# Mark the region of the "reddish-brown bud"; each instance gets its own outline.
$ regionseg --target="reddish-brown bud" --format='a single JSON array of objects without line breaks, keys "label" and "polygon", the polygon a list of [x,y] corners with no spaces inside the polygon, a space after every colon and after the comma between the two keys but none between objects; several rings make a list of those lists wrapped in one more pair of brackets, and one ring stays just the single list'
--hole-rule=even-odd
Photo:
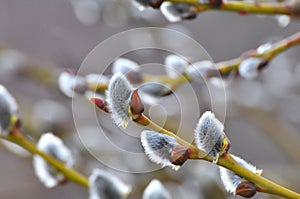
[{"label": "reddish-brown bud", "polygon": [[99,108],[104,111],[108,113],[110,112],[107,106],[107,102],[99,98],[90,98],[90,102],[91,101]]},{"label": "reddish-brown bud", "polygon": [[157,9],[159,9],[161,5],[164,1],[165,0],[152,0],[150,4],[151,7]]},{"label": "reddish-brown bud", "polygon": [[144,106],[138,94],[138,89],[136,89],[132,92],[130,104],[130,109],[133,116],[137,116],[144,112]]},{"label": "reddish-brown bud", "polygon": [[256,185],[251,182],[247,181],[243,181],[245,182],[241,182],[236,189],[235,194],[235,195],[239,195],[246,198],[250,198],[254,196],[256,194],[257,190],[257,189]]},{"label": "reddish-brown bud", "polygon": [[172,150],[171,154],[169,158],[170,162],[175,165],[179,165],[179,166],[183,165],[186,160],[188,159],[188,148],[184,146],[180,145],[176,145],[178,146],[175,146]]},{"label": "reddish-brown bud", "polygon": [[209,0],[211,6],[215,7],[219,7],[223,4],[223,0]]}]

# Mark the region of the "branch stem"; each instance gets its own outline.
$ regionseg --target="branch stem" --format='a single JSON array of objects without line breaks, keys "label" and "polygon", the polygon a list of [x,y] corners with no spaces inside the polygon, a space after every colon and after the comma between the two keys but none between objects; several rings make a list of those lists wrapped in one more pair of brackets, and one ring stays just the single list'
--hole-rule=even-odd
[{"label": "branch stem", "polygon": [[22,147],[33,154],[38,155],[59,171],[64,174],[65,177],[70,180],[87,188],[89,187],[88,179],[84,176],[75,170],[71,168],[67,167],[61,162],[57,160],[51,156],[43,152],[37,148],[35,144],[25,137],[23,132],[19,129],[16,129],[9,134],[11,135],[5,136],[0,136],[0,138],[10,141]]},{"label": "branch stem", "polygon": [[297,32],[297,33],[275,43],[267,50],[265,52],[261,53],[260,53],[256,50],[258,49],[250,51],[241,56],[240,57],[225,61],[217,63],[217,68],[218,68],[221,75],[223,74],[223,75],[227,74],[232,71],[237,70],[242,61],[250,57],[260,57],[264,58],[269,61],[273,59],[274,57],[280,53],[285,51],[295,46],[300,44],[300,32]]},{"label": "branch stem", "polygon": [[[227,154],[219,158],[217,164],[226,168],[241,176],[251,182],[256,184],[259,192],[263,192],[280,196],[287,198],[296,199],[300,199],[300,194],[296,193],[273,182],[250,171],[237,163],[228,152]],[[141,114],[135,121],[137,123],[155,131],[175,138],[176,142],[195,151],[194,155],[189,159],[200,159],[212,162],[212,160],[207,154],[207,153],[198,148],[194,145],[187,142],[176,135],[172,132],[169,131],[158,125],[145,116],[146,115]]]},{"label": "branch stem", "polygon": [[299,4],[299,2],[277,3],[262,3],[255,1],[252,3],[240,1],[223,1],[221,5],[219,6],[213,5],[213,3],[199,3],[202,1],[194,0],[164,0],[166,1],[174,3],[179,3],[190,4],[195,6],[197,12],[201,12],[209,10],[216,10],[233,12],[237,12],[244,15],[245,14],[275,14],[296,15],[300,15],[300,12],[297,3]]}]

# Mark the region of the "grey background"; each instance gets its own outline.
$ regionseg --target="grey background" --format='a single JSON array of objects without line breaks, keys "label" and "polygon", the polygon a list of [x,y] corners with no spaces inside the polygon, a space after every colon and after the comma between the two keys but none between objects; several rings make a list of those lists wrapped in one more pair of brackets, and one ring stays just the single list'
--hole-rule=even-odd
[{"label": "grey background", "polygon": [[[177,28],[185,27],[193,38],[201,44],[216,62],[235,57],[248,50],[256,47],[269,39],[280,38],[290,35],[300,30],[300,21],[294,21],[285,29],[279,27],[276,20],[271,17],[260,18],[254,15],[240,16],[235,13],[208,12],[200,14],[196,20],[183,22],[175,25],[169,25],[158,11],[148,10],[143,14],[135,13],[127,1],[120,1],[116,10],[121,9],[121,15],[107,6],[115,2],[110,1],[104,2],[101,14],[101,18],[97,24],[89,26],[80,23],[75,17],[70,2],[58,0],[0,0],[0,44],[23,52],[41,64],[41,67],[54,68],[70,68],[78,69],[82,61],[93,48],[99,43],[112,35],[131,28],[148,26]],[[227,90],[228,96],[225,129],[232,142],[231,152],[242,156],[264,169],[264,175],[300,192],[300,174],[299,170],[300,160],[298,145],[300,144],[299,95],[299,46],[277,57],[258,79],[250,81],[239,79],[233,80]],[[177,174],[168,169],[148,174],[129,174],[107,169],[133,185],[134,192],[131,198],[139,198],[142,190],[152,178],[158,178],[164,181],[174,198],[223,198],[229,195],[223,193],[218,197],[216,188],[210,189],[220,182],[217,175],[207,176],[203,173],[216,173],[216,167],[201,162],[189,161]],[[1,199],[24,198],[88,198],[88,194],[85,189],[75,184],[71,183],[49,190],[43,187],[34,175],[30,159],[17,157],[0,147],[0,195]],[[0,83],[8,87],[17,98],[25,121],[36,122],[32,117],[32,108],[40,99],[51,99],[63,104],[67,109],[67,123],[64,128],[65,133],[61,133],[78,157],[77,168],[88,175],[93,167],[106,168],[85,151],[84,147],[80,145],[72,117],[71,100],[61,95],[57,90],[53,90],[35,82],[23,77],[15,77],[1,77]],[[134,53],[127,55],[140,63],[163,63],[164,53],[156,52],[142,55]],[[173,130],[177,130],[173,124],[180,112],[173,111],[168,102],[172,96],[159,102],[163,105],[155,111],[163,111],[163,106],[171,118],[165,125]],[[202,90],[198,93],[200,112],[210,108],[206,90],[196,84],[191,84],[197,89]],[[197,118],[192,115],[183,122],[182,131],[189,132],[193,130]],[[249,108],[246,103],[258,96],[259,102]],[[280,143],[288,143],[293,140],[287,154]],[[128,146],[117,136],[111,138],[118,144]],[[111,123],[106,131],[111,132],[116,132],[117,128]],[[193,107],[183,105],[184,113],[188,114]],[[185,87],[181,87],[176,93],[185,96]],[[90,104],[82,102],[82,115],[87,106],[91,108]],[[97,113],[103,118],[102,122],[107,124],[108,118],[101,113]],[[258,194],[255,198],[269,198],[263,194]],[[115,153],[116,164],[122,162]],[[216,112],[217,116],[224,117],[222,111]],[[140,145],[129,150],[141,150]],[[102,156],[109,161],[111,156]],[[262,112],[268,116],[260,118]],[[139,128],[132,125],[129,129]],[[146,69],[149,73],[152,69]]]}]

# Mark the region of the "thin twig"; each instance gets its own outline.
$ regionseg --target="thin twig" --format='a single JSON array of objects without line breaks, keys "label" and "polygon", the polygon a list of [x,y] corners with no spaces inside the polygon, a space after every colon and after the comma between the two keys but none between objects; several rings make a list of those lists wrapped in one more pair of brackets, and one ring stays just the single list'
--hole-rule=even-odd
[{"label": "thin twig", "polygon": [[[258,191],[288,198],[300,199],[300,194],[299,194],[277,184],[265,178],[253,173],[236,162],[228,152],[227,154],[219,158],[217,164],[226,168],[232,171],[253,183],[258,187]],[[172,132],[167,130],[155,123],[145,115],[141,114],[141,115],[137,117],[133,121],[152,130],[169,136],[174,137],[177,143],[189,148],[191,153],[189,157],[191,159],[199,159],[211,162],[213,162],[212,158],[208,156],[206,152],[200,149],[193,144],[189,143],[183,139],[179,137]],[[102,110],[109,113],[109,110],[103,100],[99,99],[92,99],[93,102]]]},{"label": "thin twig", "polygon": [[[222,61],[215,64],[217,69],[217,71],[210,74],[207,78],[223,76],[227,75],[232,72],[237,71],[241,63],[246,59],[250,57],[255,57],[264,58],[269,63],[274,57],[280,53],[284,52],[289,49],[300,44],[300,32],[295,33],[295,34],[281,40],[271,45],[270,48],[262,52],[258,52],[258,50],[251,50],[242,54],[241,56],[236,58],[225,61]],[[185,83],[192,80],[187,74],[183,73],[182,75],[175,78],[171,78],[167,76],[163,75],[159,76],[151,75],[143,75],[143,79],[142,83],[147,82],[153,81],[157,81],[170,86],[171,90],[176,89]],[[107,84],[100,84],[98,85],[94,85],[90,89],[94,91],[97,90],[107,89]]]},{"label": "thin twig", "polygon": [[271,61],[276,55],[289,49],[290,48],[300,44],[300,32],[297,32],[297,33],[275,43],[267,50],[262,53],[259,53],[256,48],[256,50],[252,50],[247,52],[240,56],[240,57],[229,60],[216,63],[216,65],[221,75],[225,75],[231,72],[232,71],[236,71],[243,60],[250,57],[259,57],[264,58],[268,61]]},{"label": "thin twig", "polygon": [[[253,183],[258,187],[258,191],[261,192],[272,194],[288,198],[300,199],[300,194],[299,194],[281,186],[265,178],[255,174],[242,166],[235,161],[229,153],[224,156],[219,158],[217,164],[226,168],[230,170],[248,180]],[[194,152],[192,157],[189,158],[196,159],[200,159],[205,160],[210,162],[214,161],[207,155],[207,153],[201,150],[194,145],[189,143],[177,136],[173,133],[161,127],[155,123],[145,116],[141,115],[135,122],[148,128],[166,135],[174,137],[178,143],[193,150]]]},{"label": "thin twig", "polygon": [[300,15],[299,2],[298,0],[280,3],[276,2],[268,3],[263,3],[254,1],[253,3],[246,2],[240,1],[222,1],[210,0],[209,3],[201,3],[201,1],[197,0],[164,0],[166,1],[174,3],[181,3],[190,4],[194,6],[195,6],[195,11],[197,12],[201,12],[211,10],[227,11],[232,12],[237,12],[244,15],[245,14],[282,14],[294,16],[296,15]]},{"label": "thin twig", "polygon": [[77,171],[71,168],[67,167],[63,163],[59,161],[47,154],[38,149],[34,143],[29,140],[25,137],[23,132],[19,129],[16,129],[7,136],[0,136],[1,139],[4,139],[12,142],[22,147],[33,154],[39,155],[41,157],[51,165],[54,167],[59,171],[68,179],[72,181],[85,187],[89,187],[88,179]]}]

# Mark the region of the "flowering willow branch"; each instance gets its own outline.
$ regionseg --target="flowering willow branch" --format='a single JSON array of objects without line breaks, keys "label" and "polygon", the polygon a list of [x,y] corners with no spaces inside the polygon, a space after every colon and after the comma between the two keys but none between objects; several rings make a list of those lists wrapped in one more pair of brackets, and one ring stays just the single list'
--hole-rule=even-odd
[{"label": "flowering willow branch", "polygon": [[[277,184],[272,182],[269,180],[253,173],[243,167],[235,161],[229,153],[227,155],[219,158],[217,164],[226,168],[243,177],[251,182],[255,183],[258,187],[258,191],[261,192],[272,194],[288,198],[300,198],[300,194],[296,193]],[[146,115],[141,114],[140,117],[133,121],[150,129],[175,138],[178,143],[182,145],[191,149],[189,159],[201,159],[206,161],[213,162],[213,159],[207,155],[207,153],[197,148],[196,146],[189,143],[177,136],[172,132],[169,131],[158,125],[145,116]]]},{"label": "flowering willow branch", "polygon": [[278,54],[287,50],[290,48],[300,44],[300,32],[298,32],[286,38],[273,44],[264,44],[267,46],[261,46],[261,48],[257,48],[256,50],[251,50],[245,53],[239,57],[234,59],[217,63],[216,64],[218,69],[220,73],[225,75],[226,74],[231,73],[229,72],[234,71],[238,70],[241,63],[248,58],[253,57],[262,58],[266,60],[265,64],[258,67],[258,69],[260,69],[265,66],[270,61]]},{"label": "flowering willow branch", "polygon": [[[185,83],[189,81],[199,80],[203,78],[209,79],[210,78],[223,76],[225,77],[232,72],[235,72],[241,76],[247,79],[252,79],[258,76],[260,71],[269,64],[269,63],[276,55],[289,49],[300,44],[300,31],[298,33],[272,44],[267,43],[260,46],[256,49],[243,53],[240,57],[216,63],[213,63],[207,60],[197,62],[193,63],[186,63],[189,65],[184,67],[186,69],[181,72],[181,75],[174,76],[162,75],[158,76],[145,74],[142,74],[140,83],[151,82],[159,82],[169,87],[171,89],[162,91],[162,95],[166,95],[170,93],[170,91],[176,89]],[[99,84],[95,83],[89,89],[99,91],[99,90],[106,89],[109,83]],[[132,82],[130,78],[128,80]]]},{"label": "flowering willow branch", "polygon": [[[252,3],[241,1],[234,1],[212,0],[156,0],[148,0],[149,4],[144,3],[143,6],[150,6],[155,8],[164,7],[164,3],[169,2],[173,4],[185,4],[193,7],[185,12],[191,13],[189,14],[200,12],[211,10],[227,11],[232,12],[237,12],[241,14],[247,14],[251,13],[258,14],[282,14],[294,16],[300,14],[300,8],[298,0],[290,1],[280,3],[274,2],[269,3],[263,2],[259,2],[255,1]],[[186,11],[181,10],[180,12],[178,8],[177,12],[182,14]],[[135,1],[141,2],[141,0],[137,0]],[[184,16],[182,19],[186,18]],[[152,2],[156,2],[155,4]],[[187,15],[190,16],[192,15]]]},{"label": "flowering willow branch", "polygon": [[[300,199],[300,194],[299,194],[281,186],[263,177],[257,175],[251,172],[236,162],[229,153],[225,156],[219,157],[217,165],[222,166],[230,170],[248,180],[254,183],[258,186],[258,191],[261,192],[272,194],[288,198]],[[133,120],[135,122],[150,129],[175,138],[176,142],[190,149],[189,159],[199,159],[211,162],[213,162],[213,159],[207,155],[207,153],[199,149],[194,145],[191,144],[177,136],[172,132],[169,131],[158,125],[152,121],[147,117],[145,115],[141,114],[137,119]],[[93,101],[97,101],[95,98]],[[103,107],[104,110],[108,110]]]},{"label": "flowering willow branch", "polygon": [[22,147],[33,154],[39,155],[41,157],[63,174],[66,178],[72,181],[85,187],[89,187],[88,179],[84,176],[75,170],[71,168],[67,167],[61,162],[57,160],[51,156],[43,152],[37,148],[35,144],[25,137],[23,132],[19,129],[14,129],[9,135],[5,136],[0,136],[1,139],[4,139],[12,142]]},{"label": "flowering willow branch", "polygon": [[[148,132],[142,133],[142,140],[143,146],[147,148],[145,152],[152,152],[148,145],[148,141],[153,144],[158,138],[163,140],[160,142],[167,144],[169,149],[166,151],[168,152],[172,151],[168,160],[163,151],[159,152],[163,156],[162,165],[171,165],[174,169],[178,169],[178,166],[182,165],[187,159],[200,159],[215,163],[234,172],[234,173],[255,184],[255,191],[264,192],[288,198],[300,198],[300,194],[294,192],[268,180],[256,174],[244,167],[236,161],[228,151],[230,143],[225,134],[223,136],[223,128],[219,121],[208,119],[200,120],[199,123],[206,126],[197,126],[196,131],[201,131],[204,136],[209,132],[220,137],[215,144],[220,145],[215,148],[216,153],[210,154],[196,146],[187,142],[176,135],[172,132],[165,129],[155,123],[143,114],[143,106],[137,90],[133,90],[123,75],[116,74],[110,83],[107,97],[109,98],[108,103],[98,98],[91,99],[97,106],[106,112],[111,113],[114,121],[119,125],[123,122],[127,123],[129,119],[156,132],[158,132],[173,138],[174,140],[167,137],[155,137],[154,132]],[[151,158],[158,163],[158,154],[157,154]],[[163,150],[163,148],[155,144],[153,149],[155,148]],[[214,118],[214,114],[209,114],[208,118]],[[118,95],[119,92],[124,92],[125,89],[127,91],[121,95]],[[153,137],[147,140],[148,135]],[[212,126],[214,128],[208,128],[208,126]]]}]

